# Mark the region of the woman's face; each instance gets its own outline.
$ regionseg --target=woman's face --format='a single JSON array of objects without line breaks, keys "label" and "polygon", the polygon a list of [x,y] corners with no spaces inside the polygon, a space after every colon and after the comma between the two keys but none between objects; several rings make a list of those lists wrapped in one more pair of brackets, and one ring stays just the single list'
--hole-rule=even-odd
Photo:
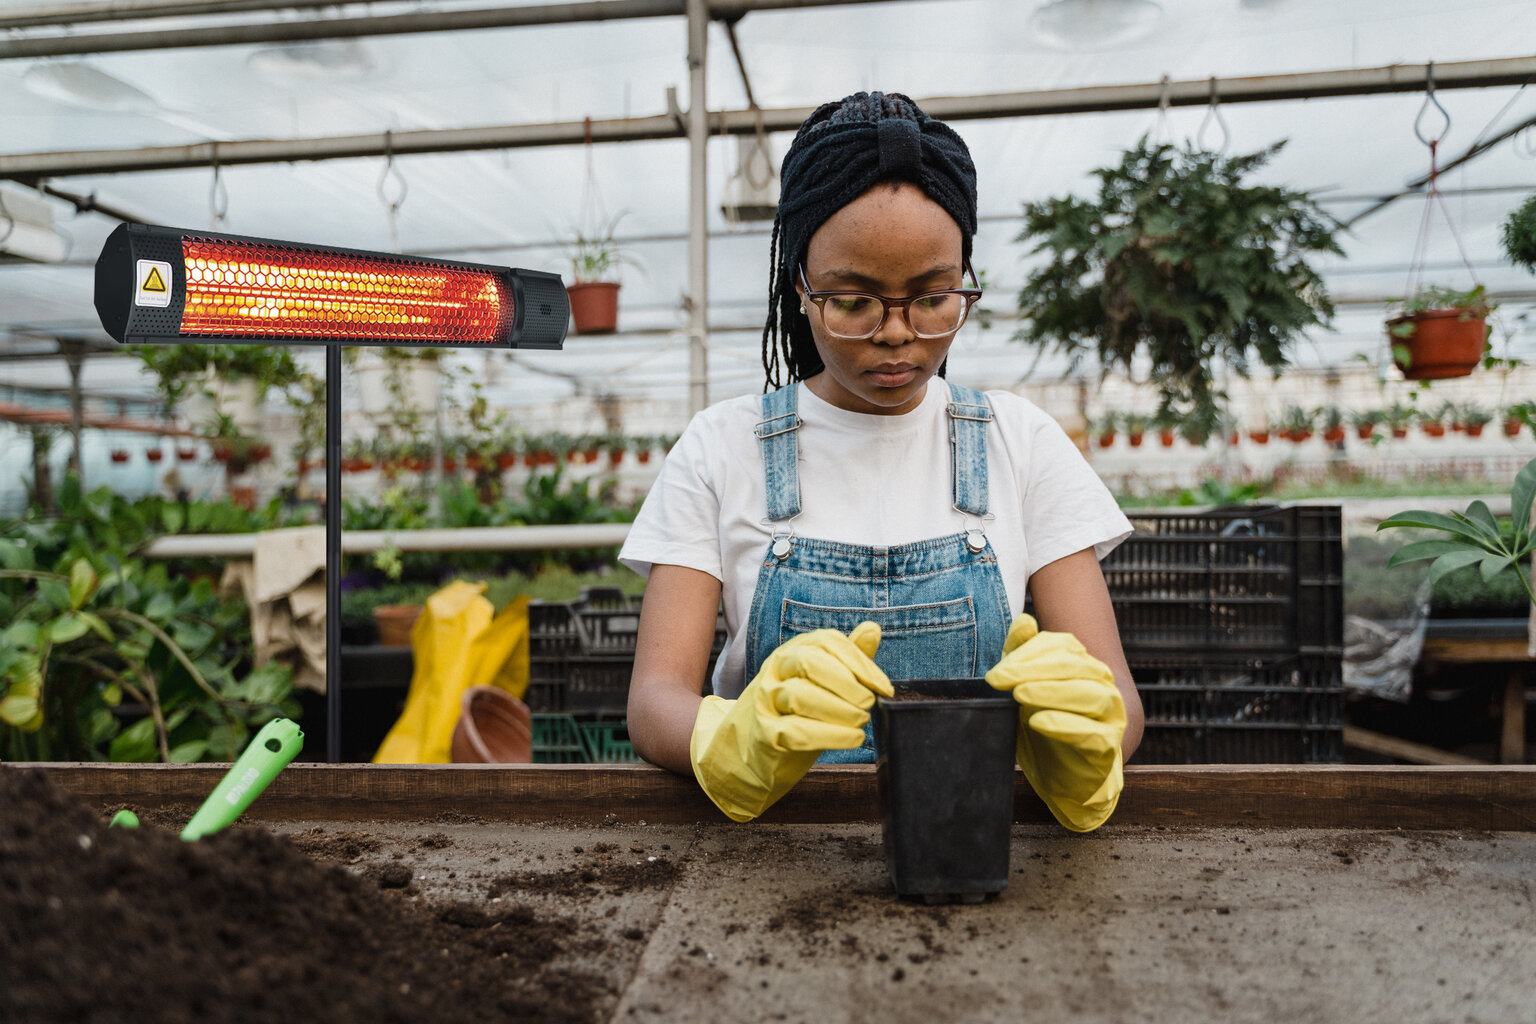
[{"label": "woman's face", "polygon": [[[900,299],[928,291],[965,287],[961,228],[946,211],[914,185],[880,183],[829,218],[810,238],[804,265],[811,291],[849,289]],[[815,343],[825,369],[807,380],[807,386],[819,397],[840,408],[861,413],[895,415],[908,412],[920,405],[927,383],[943,364],[954,334],[931,340],[916,337],[901,312],[893,308],[874,337],[854,341],[827,334],[817,305],[804,298],[804,288],[796,280]]]}]

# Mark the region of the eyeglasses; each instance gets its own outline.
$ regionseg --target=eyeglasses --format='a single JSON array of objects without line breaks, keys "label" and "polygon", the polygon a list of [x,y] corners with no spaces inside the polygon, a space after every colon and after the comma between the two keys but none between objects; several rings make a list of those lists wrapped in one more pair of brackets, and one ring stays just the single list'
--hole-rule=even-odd
[{"label": "eyeglasses", "polygon": [[835,290],[813,291],[810,287],[803,264],[798,269],[806,298],[818,306],[825,330],[832,336],[847,340],[862,340],[872,337],[880,331],[893,308],[899,308],[913,334],[920,338],[938,338],[953,334],[963,325],[971,308],[983,293],[972,268],[966,267],[972,283],[972,288],[936,290],[905,298],[892,298],[868,292]]}]

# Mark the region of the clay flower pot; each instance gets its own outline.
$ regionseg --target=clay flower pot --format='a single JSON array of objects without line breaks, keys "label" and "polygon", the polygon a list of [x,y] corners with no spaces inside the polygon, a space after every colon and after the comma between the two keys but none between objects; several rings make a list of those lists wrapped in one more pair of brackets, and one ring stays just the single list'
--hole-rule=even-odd
[{"label": "clay flower pot", "polygon": [[198,455],[195,447],[178,447],[176,451],[178,459],[183,462],[187,462],[194,461]]},{"label": "clay flower pot", "polygon": [[1446,434],[1446,429],[1444,425],[1438,422],[1424,422],[1421,428],[1426,435],[1430,437],[1442,437]]},{"label": "clay flower pot", "polygon": [[1340,427],[1332,427],[1325,429],[1323,436],[1325,442],[1332,444],[1338,443],[1344,441],[1346,431],[1341,425]]},{"label": "clay flower pot", "polygon": [[125,463],[129,461],[130,454],[127,450],[119,449],[115,449],[110,452],[110,458],[113,463]]},{"label": "clay flower pot", "polygon": [[1099,435],[1098,439],[1098,445],[1102,448],[1107,448],[1113,445],[1116,435],[1112,430]]},{"label": "clay flower pot", "polygon": [[1267,444],[1270,436],[1268,430],[1255,430],[1249,432],[1249,438],[1254,444],[1261,445]]},{"label": "clay flower pot", "polygon": [[1511,438],[1515,438],[1519,436],[1522,425],[1521,421],[1514,419],[1505,419],[1502,424],[1502,429],[1505,436]]},{"label": "clay flower pot", "polygon": [[1144,439],[1144,432],[1137,431],[1128,433],[1127,437],[1128,443],[1131,447],[1140,447]]},{"label": "clay flower pot", "polygon": [[651,449],[640,449],[636,454],[637,461],[642,464],[645,464],[649,462],[651,458]]},{"label": "clay flower pot", "polygon": [[1010,695],[994,690],[981,679],[897,681],[893,698],[877,698],[873,725],[878,753],[877,788],[887,866],[897,894],[935,902],[954,900],[974,904],[1007,887],[1013,805],[1015,748],[1019,708]]},{"label": "clay flower pot", "polygon": [[1465,432],[1468,437],[1481,437],[1485,425],[1480,423],[1469,423],[1465,425]]},{"label": "clay flower pot", "polygon": [[499,453],[496,458],[496,464],[498,468],[503,471],[513,468],[517,463],[517,456],[513,453]]},{"label": "clay flower pot", "polygon": [[158,463],[162,461],[164,457],[164,451],[158,448],[152,448],[146,450],[145,454],[148,461],[152,463]]},{"label": "clay flower pot", "polygon": [[1390,334],[1395,327],[1411,324],[1414,331],[1407,337],[1392,336],[1394,362],[1408,380],[1437,379],[1469,375],[1482,359],[1488,333],[1484,317],[1472,316],[1459,309],[1432,309],[1391,319],[1385,323]]},{"label": "clay flower pot", "polygon": [[411,632],[424,607],[418,604],[393,604],[374,607],[373,613],[379,634],[379,643],[384,646],[411,646]]},{"label": "clay flower pot", "polygon": [[460,715],[451,738],[450,753],[452,763],[496,764],[507,763],[529,764],[533,762],[531,714],[526,704],[503,690],[490,686],[471,686],[465,690],[460,705]]},{"label": "clay flower pot", "polygon": [[616,329],[619,283],[596,281],[592,282],[578,282],[567,286],[573,324],[576,332],[582,334],[611,333]]},{"label": "clay flower pot", "polygon": [[1175,438],[1175,432],[1171,429],[1164,429],[1159,431],[1159,438],[1160,444],[1164,447],[1169,447],[1173,446]]},{"label": "clay flower pot", "polygon": [[1356,427],[1357,437],[1361,440],[1369,440],[1372,436],[1374,432],[1374,424],[1363,424]]}]

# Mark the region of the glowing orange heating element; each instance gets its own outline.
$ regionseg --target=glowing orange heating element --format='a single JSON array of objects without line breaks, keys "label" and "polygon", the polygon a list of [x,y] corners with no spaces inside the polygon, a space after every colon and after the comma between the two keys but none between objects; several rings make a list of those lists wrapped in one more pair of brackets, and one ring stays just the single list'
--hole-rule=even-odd
[{"label": "glowing orange heating element", "polygon": [[505,283],[496,274],[405,258],[394,260],[265,245],[185,238],[182,242],[186,281],[181,330],[183,334],[241,336],[328,337],[468,344],[496,342],[512,317],[512,298]]}]

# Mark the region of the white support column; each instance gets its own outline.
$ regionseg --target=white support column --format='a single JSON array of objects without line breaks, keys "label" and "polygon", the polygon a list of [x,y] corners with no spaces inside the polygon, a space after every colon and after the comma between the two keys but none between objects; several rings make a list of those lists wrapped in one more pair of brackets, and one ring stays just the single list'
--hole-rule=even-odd
[{"label": "white support column", "polygon": [[688,50],[687,58],[690,74],[690,104],[687,123],[689,148],[689,416],[708,405],[707,341],[708,337],[707,156],[706,54],[709,19],[707,0],[687,0]]}]

